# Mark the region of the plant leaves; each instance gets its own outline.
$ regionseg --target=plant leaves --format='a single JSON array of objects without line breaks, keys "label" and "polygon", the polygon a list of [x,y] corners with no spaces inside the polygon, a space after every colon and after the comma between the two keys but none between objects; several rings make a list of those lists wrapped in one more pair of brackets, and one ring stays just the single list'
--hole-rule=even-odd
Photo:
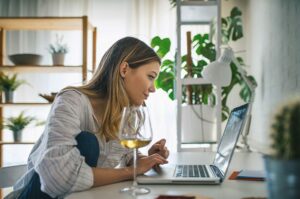
[{"label": "plant leaves", "polygon": [[230,17],[233,18],[237,17],[241,17],[242,13],[239,9],[238,7],[234,7],[231,11]]},{"label": "plant leaves", "polygon": [[154,48],[158,48],[156,52],[159,56],[161,58],[165,57],[166,54],[170,51],[171,43],[170,39],[168,38],[161,39],[159,36],[154,37],[151,41],[151,47]]},{"label": "plant leaves", "polygon": [[[201,73],[206,65],[210,62],[216,60],[216,52],[214,43],[211,42],[209,34],[195,34],[192,40],[192,77],[202,77]],[[222,121],[227,120],[231,109],[227,105],[227,100],[233,89],[236,85],[241,85],[240,93],[240,97],[246,102],[250,99],[251,93],[238,70],[236,65],[232,62],[230,65],[232,73],[232,78],[229,86],[222,88]],[[243,37],[242,19],[241,18],[242,12],[236,7],[234,7],[229,16],[221,19],[222,27],[221,26],[222,42],[223,44],[231,41],[235,41]],[[162,61],[161,73],[156,82],[156,86],[161,88],[167,92],[172,100],[174,97],[174,84],[176,75],[175,72],[175,59],[171,60]],[[212,86],[210,85],[202,86],[204,85],[191,85],[192,91],[192,104],[198,104],[205,103],[212,104],[216,104],[216,97],[213,92]],[[164,57],[170,49],[168,48],[164,51],[159,48],[163,40],[159,37],[152,38],[151,46],[155,47],[161,57]],[[182,55],[181,59],[182,69],[181,77],[187,75],[186,59],[186,55]],[[187,102],[186,86],[182,86],[182,102],[185,103]],[[243,59],[237,56],[236,58],[241,66],[245,66]],[[248,79],[255,84],[257,84],[253,76],[247,76]]]},{"label": "plant leaves", "polygon": [[12,131],[15,132],[19,131],[23,129],[33,121],[37,120],[36,119],[35,117],[29,116],[25,116],[25,112],[23,110],[18,116],[12,117],[8,117],[5,121],[4,127],[7,128]]},{"label": "plant leaves", "polygon": [[235,41],[243,37],[243,32],[242,23],[241,14],[242,14],[240,10],[236,7],[234,7],[231,12],[230,19],[231,21],[229,26],[227,30],[230,39],[230,36],[234,42]]},{"label": "plant leaves", "polygon": [[18,80],[17,78],[17,74],[13,74],[11,77],[8,75],[3,74],[5,73],[1,73],[0,76],[0,89],[3,91],[15,91],[21,84],[26,83],[24,80]]}]

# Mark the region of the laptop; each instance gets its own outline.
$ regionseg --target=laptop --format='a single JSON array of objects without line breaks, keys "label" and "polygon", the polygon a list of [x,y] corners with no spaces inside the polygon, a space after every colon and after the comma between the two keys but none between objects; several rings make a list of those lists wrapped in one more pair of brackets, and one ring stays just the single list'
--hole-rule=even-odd
[{"label": "laptop", "polygon": [[217,151],[214,160],[212,164],[208,165],[185,165],[181,164],[175,165],[164,165],[160,166],[158,171],[151,170],[144,174],[137,177],[137,182],[140,184],[218,184],[222,183],[225,178],[226,174],[232,158],[236,144],[245,124],[245,119],[247,114],[248,108],[248,103],[233,109],[230,115],[221,139],[218,145]]}]

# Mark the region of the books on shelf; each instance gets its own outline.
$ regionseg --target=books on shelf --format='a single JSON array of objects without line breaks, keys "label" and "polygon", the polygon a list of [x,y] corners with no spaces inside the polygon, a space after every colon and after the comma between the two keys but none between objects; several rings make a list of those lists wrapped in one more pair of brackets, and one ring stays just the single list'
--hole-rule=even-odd
[{"label": "books on shelf", "polygon": [[264,181],[265,179],[265,172],[262,170],[243,170],[239,171],[234,171],[229,177],[230,180],[238,180],[255,181]]}]

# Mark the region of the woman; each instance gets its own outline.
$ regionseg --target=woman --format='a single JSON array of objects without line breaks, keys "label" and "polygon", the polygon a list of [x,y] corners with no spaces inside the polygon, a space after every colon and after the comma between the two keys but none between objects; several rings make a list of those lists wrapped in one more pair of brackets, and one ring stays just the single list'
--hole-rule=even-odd
[{"label": "woman", "polygon": [[[125,180],[131,179],[133,175],[133,169],[131,165],[132,156],[129,150],[122,147],[117,138],[122,109],[131,105],[137,106],[142,105],[151,92],[155,92],[154,81],[160,71],[160,60],[156,53],[142,41],[132,37],[126,37],[116,42],[104,55],[97,70],[92,78],[86,85],[78,87],[69,87],[64,89],[57,95],[50,111],[44,132],[33,148],[28,160],[28,170],[25,176],[16,183],[14,190],[7,198],[61,198],[70,193]],[[167,163],[169,152],[165,145],[165,138],[152,145],[148,152],[148,156],[139,155],[137,173],[142,174],[156,165]]]}]

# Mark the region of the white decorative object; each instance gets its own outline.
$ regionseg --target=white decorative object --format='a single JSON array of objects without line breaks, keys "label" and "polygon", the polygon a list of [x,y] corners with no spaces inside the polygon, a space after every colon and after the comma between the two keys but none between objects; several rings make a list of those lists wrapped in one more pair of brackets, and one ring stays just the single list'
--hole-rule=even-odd
[{"label": "white decorative object", "polygon": [[237,69],[241,75],[243,79],[251,91],[251,97],[249,102],[249,106],[246,121],[246,127],[243,134],[242,135],[242,139],[244,146],[243,150],[247,151],[251,151],[249,146],[247,137],[249,133],[251,121],[251,117],[252,105],[254,101],[255,95],[255,90],[257,86],[257,84],[253,82],[252,82],[246,77],[247,73],[239,63],[237,59],[234,56],[233,50],[229,47],[225,48],[222,54],[218,60],[218,61],[212,63],[206,66],[203,72],[203,76],[207,81],[211,81],[213,84],[221,86],[227,86],[226,83],[230,84],[231,76],[231,70],[229,75],[228,70],[229,68],[230,70],[230,62],[232,61],[237,67]]},{"label": "white decorative object", "polygon": [[217,61],[215,61],[207,65],[204,69],[203,73],[203,78],[211,82],[215,85],[220,86],[222,87],[227,86],[230,84],[232,74],[231,70],[230,65],[233,55],[233,51],[231,50],[225,49],[224,51]]},{"label": "white decorative object", "polygon": [[217,140],[216,135],[217,135],[216,118],[216,111],[215,107],[212,107],[208,105],[183,105],[182,108],[182,143],[204,143],[214,142]]},{"label": "white decorative object", "polygon": [[53,65],[56,66],[62,66],[64,65],[65,53],[53,53],[52,55]]}]

